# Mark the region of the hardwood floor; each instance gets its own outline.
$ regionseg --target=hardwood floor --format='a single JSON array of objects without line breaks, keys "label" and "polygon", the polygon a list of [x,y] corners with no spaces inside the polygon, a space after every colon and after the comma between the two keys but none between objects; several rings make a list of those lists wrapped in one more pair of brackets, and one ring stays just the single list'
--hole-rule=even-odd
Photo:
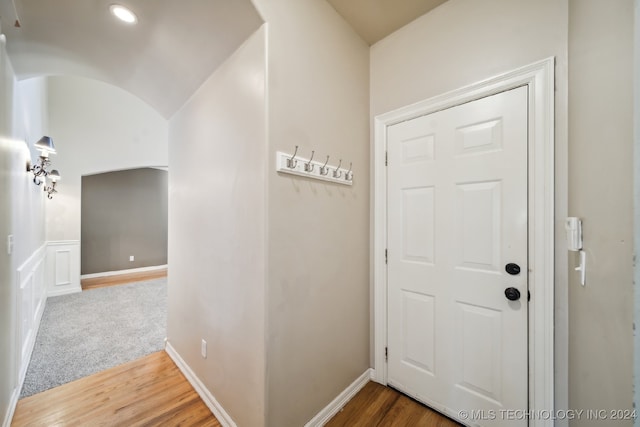
[{"label": "hardwood floor", "polygon": [[[221,427],[221,425],[166,353],[161,351],[142,358],[23,399],[19,400],[12,423],[13,427],[80,426],[190,426]],[[392,389],[370,381],[326,426],[335,427],[459,427],[457,423]]]},{"label": "hardwood floor", "polygon": [[12,426],[127,426],[208,426],[217,427],[221,425],[166,353],[161,351],[137,360],[78,380],[26,398],[19,400],[13,420]]},{"label": "hardwood floor", "polygon": [[325,427],[409,427],[457,427],[461,425],[395,390],[370,381],[346,406],[327,423]]},{"label": "hardwood floor", "polygon": [[[59,426],[187,426],[222,427],[220,424],[166,353],[162,351],[148,356],[32,396],[19,400],[11,426],[15,427],[28,426],[32,427]],[[392,389],[370,381],[343,409],[327,423],[326,427],[459,427],[458,423]],[[168,274],[166,269],[160,270],[82,280],[82,289],[86,290],[164,277]]]},{"label": "hardwood floor", "polygon": [[148,280],[150,280],[167,276],[167,269],[166,269],[117,275],[83,279],[81,281],[81,286],[83,291],[98,288],[123,284]]}]

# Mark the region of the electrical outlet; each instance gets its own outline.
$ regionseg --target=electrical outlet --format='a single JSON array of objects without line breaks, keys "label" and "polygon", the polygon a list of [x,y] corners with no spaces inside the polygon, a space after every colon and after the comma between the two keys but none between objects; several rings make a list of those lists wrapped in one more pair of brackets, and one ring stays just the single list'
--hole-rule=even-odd
[{"label": "electrical outlet", "polygon": [[129,261],[132,262],[136,259],[135,258],[132,254],[129,258]]},{"label": "electrical outlet", "polygon": [[203,358],[206,358],[207,356],[207,342],[203,339],[202,338],[201,345],[201,354]]},{"label": "electrical outlet", "polygon": [[7,240],[7,254],[12,256],[14,244],[14,236],[12,235],[8,235]]}]

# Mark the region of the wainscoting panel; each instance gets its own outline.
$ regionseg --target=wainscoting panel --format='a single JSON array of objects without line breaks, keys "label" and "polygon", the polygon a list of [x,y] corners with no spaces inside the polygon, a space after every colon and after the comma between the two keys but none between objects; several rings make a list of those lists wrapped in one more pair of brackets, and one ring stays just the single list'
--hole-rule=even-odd
[{"label": "wainscoting panel", "polygon": [[55,250],[55,286],[66,286],[71,284],[71,273],[70,269],[71,259],[71,250]]},{"label": "wainscoting panel", "polygon": [[21,388],[32,353],[40,322],[46,302],[45,269],[46,245],[43,245],[26,261],[17,269],[18,302],[16,310],[18,330],[16,335],[18,352],[17,357],[19,369],[18,374],[18,383]]},{"label": "wainscoting panel", "polygon": [[31,255],[17,270],[15,285],[17,289],[15,303],[16,307],[15,316],[16,333],[15,338],[15,346],[16,374],[17,385],[12,395],[7,414],[1,427],[9,427],[16,406],[35,344],[37,334],[48,297],[73,293],[81,291],[80,280],[80,241],[51,241],[46,243]]},{"label": "wainscoting panel", "polygon": [[80,277],[80,241],[73,241],[49,241],[47,244],[47,270],[46,277],[48,278],[47,293],[49,297],[81,292]]}]

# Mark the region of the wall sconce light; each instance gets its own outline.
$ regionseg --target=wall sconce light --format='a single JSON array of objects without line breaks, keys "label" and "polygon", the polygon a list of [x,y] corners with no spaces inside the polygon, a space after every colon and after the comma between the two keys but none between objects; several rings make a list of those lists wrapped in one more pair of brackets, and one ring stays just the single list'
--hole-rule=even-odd
[{"label": "wall sconce light", "polygon": [[61,177],[58,171],[55,169],[48,173],[48,177],[52,184],[48,186],[45,184],[44,190],[47,194],[48,199],[52,199],[53,198],[53,194],[57,193],[56,187],[57,181],[58,181],[62,178]]},{"label": "wall sconce light", "polygon": [[[33,173],[33,182],[37,185],[45,184],[43,188],[47,195],[48,199],[53,199],[53,194],[57,193],[56,187],[57,181],[61,179],[60,173],[56,170],[47,171],[47,168],[52,164],[49,158],[49,154],[55,154],[56,150],[54,146],[52,138],[48,136],[44,136],[33,145],[41,152],[37,162],[33,167],[28,161],[27,166],[27,171]],[[51,185],[47,185],[47,179],[48,177]]]},{"label": "wall sconce light", "polygon": [[40,185],[45,179],[49,175],[49,171],[47,171],[47,167],[50,166],[51,162],[49,158],[49,154],[55,154],[56,152],[52,138],[44,135],[41,139],[34,144],[37,150],[41,153],[36,164],[33,166],[27,163],[27,171],[33,172],[34,176],[33,181],[36,185]]}]

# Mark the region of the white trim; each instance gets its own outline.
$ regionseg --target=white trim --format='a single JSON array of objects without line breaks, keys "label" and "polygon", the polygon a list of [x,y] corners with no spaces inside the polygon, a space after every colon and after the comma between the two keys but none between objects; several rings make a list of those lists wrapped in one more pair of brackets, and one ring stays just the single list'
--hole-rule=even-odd
[{"label": "white trim", "polygon": [[[81,292],[82,290],[80,282],[80,240],[63,240],[61,241],[47,241],[47,248],[46,273],[47,282],[47,296],[51,297],[64,295]],[[65,277],[58,281],[58,254],[67,254],[63,271],[67,273],[69,277]]]},{"label": "white trim", "polygon": [[30,264],[39,264],[43,260],[46,255],[46,248],[47,244],[44,243],[25,261],[16,269],[20,272],[27,269]]},{"label": "white trim", "polygon": [[58,241],[47,241],[47,246],[62,246],[77,245],[81,244],[79,240],[60,240]]},{"label": "white trim", "polygon": [[141,165],[137,166],[128,167],[120,168],[103,170],[101,169],[80,175],[83,177],[87,176],[91,176],[108,173],[115,172],[135,170],[142,169],[146,169],[150,168],[162,170],[165,168],[168,173],[168,165]]},{"label": "white trim", "polygon": [[97,278],[134,273],[152,271],[166,269],[168,268],[168,264],[163,265],[136,268],[123,270],[102,272],[100,273],[85,274],[80,276],[81,279]]},{"label": "white trim", "polygon": [[[32,334],[29,339],[26,361],[20,368],[18,385],[14,392],[17,393],[16,404],[24,384],[26,378],[26,374],[32,357],[35,346],[36,340],[44,311],[45,310],[47,298],[45,297],[41,306],[41,310],[36,314],[35,324],[33,328]],[[18,349],[19,351],[22,349]]]},{"label": "white trim", "polygon": [[19,398],[21,386],[15,388],[11,396],[5,417],[2,426],[5,427],[10,427],[15,411]]},{"label": "white trim", "polygon": [[319,427],[323,426],[332,418],[370,381],[373,376],[373,369],[369,368],[344,390],[333,400],[306,424],[305,427]]},{"label": "white trim", "polygon": [[172,346],[167,340],[165,350],[166,352],[191,384],[207,406],[215,416],[223,427],[237,427],[236,424],[228,413],[224,409],[211,393]]},{"label": "white trim", "polygon": [[[18,328],[16,332],[16,355],[18,363],[18,375],[17,382],[18,393],[20,393],[35,345],[37,335],[46,304],[47,296],[45,273],[46,255],[46,243],[39,248],[17,269],[16,280],[17,289],[16,298],[16,324]],[[31,326],[29,333],[27,337],[23,337],[22,324],[25,314],[24,297],[23,293],[25,289],[29,289],[30,300],[29,319]],[[42,293],[36,296],[34,288],[38,285],[38,281],[44,282],[39,284],[42,288]],[[26,353],[23,352],[26,345]],[[32,309],[37,311],[31,313]]]},{"label": "white trim", "polygon": [[[385,385],[387,381],[387,368],[384,355],[387,338],[387,272],[384,255],[387,234],[386,201],[386,185],[387,181],[385,161],[387,127],[391,125],[525,85],[529,86],[529,247],[530,265],[529,287],[531,294],[529,318],[529,410],[553,410],[554,406],[554,141],[554,58],[552,57],[466,87],[374,117],[373,183],[374,210],[373,231],[374,251],[372,257],[374,288],[374,380]],[[552,426],[553,420],[536,419],[531,421],[531,426]]]},{"label": "white trim", "polygon": [[[9,427],[11,423],[18,402],[34,347],[39,328],[46,304],[47,298],[45,272],[46,250],[47,244],[45,243],[16,269],[15,322],[17,327],[14,344],[15,348],[14,355],[16,362],[14,377],[16,385],[12,393],[2,426]],[[26,343],[23,342],[22,331],[22,320],[24,307],[21,293],[26,283],[30,281],[32,287],[36,278],[41,281],[40,285],[42,290],[41,295],[31,294],[31,303],[36,310],[31,320],[33,324]],[[22,355],[25,344],[27,348],[26,354]]]}]

